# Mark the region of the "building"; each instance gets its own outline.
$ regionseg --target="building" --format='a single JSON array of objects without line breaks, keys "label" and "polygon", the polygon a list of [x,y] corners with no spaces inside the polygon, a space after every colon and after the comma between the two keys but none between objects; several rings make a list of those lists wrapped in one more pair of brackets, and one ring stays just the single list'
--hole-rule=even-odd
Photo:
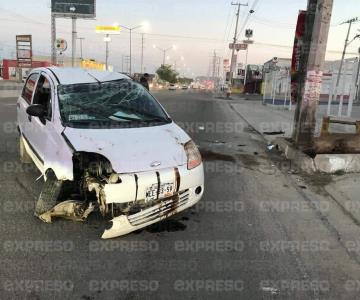
[{"label": "building", "polygon": [[[277,105],[283,105],[286,100],[288,104],[291,97],[291,59],[283,58],[274,58],[264,63],[263,71],[264,77],[263,81],[262,90],[264,98],[264,102]],[[358,58],[350,58],[345,60],[338,90],[338,95],[334,103],[334,104],[338,103],[342,99],[345,104],[354,99],[356,95],[357,83],[356,83],[358,68]],[[330,98],[332,98],[334,92],[340,65],[340,61],[326,61],[324,67],[322,81],[320,100],[320,104],[328,104]]]},{"label": "building", "polygon": [[[34,56],[33,59],[31,68],[21,68],[21,71],[17,66],[17,60],[7,59],[3,59],[0,70],[0,76],[5,80],[21,80],[29,73],[31,69],[41,67],[48,67],[52,65],[50,56]],[[105,70],[106,67],[104,63],[93,60],[92,59],[84,60],[77,58],[75,61],[75,67],[79,67],[87,69]],[[59,55],[58,58],[58,66],[65,67],[72,67],[72,58]],[[112,71],[113,70],[112,66],[109,66],[109,70]]]}]

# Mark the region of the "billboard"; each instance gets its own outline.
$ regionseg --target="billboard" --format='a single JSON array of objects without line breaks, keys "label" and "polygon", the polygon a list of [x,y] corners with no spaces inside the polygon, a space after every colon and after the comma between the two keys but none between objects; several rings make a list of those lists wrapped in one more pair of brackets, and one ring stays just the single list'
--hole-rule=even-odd
[{"label": "billboard", "polygon": [[69,18],[73,17],[80,18],[96,18],[96,0],[51,0],[51,11],[55,16],[64,18],[69,17]]},{"label": "billboard", "polygon": [[32,36],[30,35],[17,35],[16,38],[16,49],[17,63],[17,67],[22,68],[26,67],[31,68],[32,66]]},{"label": "billboard", "polygon": [[96,33],[107,34],[120,34],[121,29],[120,26],[96,26]]},{"label": "billboard", "polygon": [[247,50],[248,46],[248,44],[238,44],[230,43],[229,45],[229,49],[233,50],[231,49],[235,48],[236,51],[245,50]]}]

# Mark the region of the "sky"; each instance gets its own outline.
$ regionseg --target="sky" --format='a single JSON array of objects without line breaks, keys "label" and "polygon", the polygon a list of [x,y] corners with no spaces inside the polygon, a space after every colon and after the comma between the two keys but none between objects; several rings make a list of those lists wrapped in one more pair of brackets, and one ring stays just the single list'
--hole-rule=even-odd
[{"label": "sky", "polygon": [[[117,23],[129,27],[134,27],[145,22],[150,24],[145,33],[144,65],[147,72],[154,72],[162,62],[162,52],[153,48],[153,44],[166,49],[176,44],[176,50],[169,51],[167,63],[172,64],[176,61],[181,73],[190,76],[207,75],[214,51],[221,58],[229,58],[230,52],[228,45],[234,35],[236,7],[231,5],[231,0],[97,0],[97,16],[95,20],[78,20],[77,25],[78,36],[85,38],[83,45],[84,57],[105,61],[105,45],[102,35],[95,33],[95,25],[110,25]],[[299,9],[306,9],[307,0],[248,0],[248,7],[241,7],[239,23],[240,38],[244,39],[244,31],[248,28],[253,29],[255,43],[250,46],[248,62],[252,64],[262,64],[274,57],[291,57],[295,28]],[[0,0],[0,59],[15,55],[15,34],[33,34],[34,55],[50,55],[50,0]],[[327,59],[332,60],[340,59],[348,26],[339,24],[360,14],[360,0],[334,0],[334,6],[328,44]],[[110,64],[114,65],[115,70],[121,70],[123,56],[129,55],[129,33],[124,29],[119,36],[113,36],[110,46]],[[135,72],[140,72],[141,46],[141,34],[144,30],[140,29],[133,34],[133,68]],[[71,46],[71,20],[66,19],[57,19],[57,37],[65,38]],[[360,38],[348,48],[349,56],[355,56],[360,45]],[[360,22],[353,26],[351,36],[355,36],[360,26]],[[245,62],[245,50],[239,54],[239,62]],[[249,11],[252,7],[255,12],[249,18]],[[68,48],[66,55],[71,55],[71,47]]]}]

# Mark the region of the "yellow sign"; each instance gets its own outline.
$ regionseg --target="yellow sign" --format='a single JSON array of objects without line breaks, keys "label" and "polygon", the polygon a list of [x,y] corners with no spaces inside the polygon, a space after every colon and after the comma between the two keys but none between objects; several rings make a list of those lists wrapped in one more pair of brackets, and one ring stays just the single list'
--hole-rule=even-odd
[{"label": "yellow sign", "polygon": [[107,34],[120,34],[121,29],[120,26],[96,26],[96,33]]},{"label": "yellow sign", "polygon": [[106,67],[104,63],[100,63],[92,60],[82,60],[81,63],[81,67],[85,69],[92,69],[102,71],[104,71]]}]

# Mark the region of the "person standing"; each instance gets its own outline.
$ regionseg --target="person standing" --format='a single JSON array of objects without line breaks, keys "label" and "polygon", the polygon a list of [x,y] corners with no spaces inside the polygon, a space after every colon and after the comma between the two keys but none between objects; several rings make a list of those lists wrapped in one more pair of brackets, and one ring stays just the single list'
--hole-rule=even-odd
[{"label": "person standing", "polygon": [[149,81],[148,83],[149,77],[150,77],[148,73],[145,73],[140,79],[140,84],[143,85],[149,92]]}]

